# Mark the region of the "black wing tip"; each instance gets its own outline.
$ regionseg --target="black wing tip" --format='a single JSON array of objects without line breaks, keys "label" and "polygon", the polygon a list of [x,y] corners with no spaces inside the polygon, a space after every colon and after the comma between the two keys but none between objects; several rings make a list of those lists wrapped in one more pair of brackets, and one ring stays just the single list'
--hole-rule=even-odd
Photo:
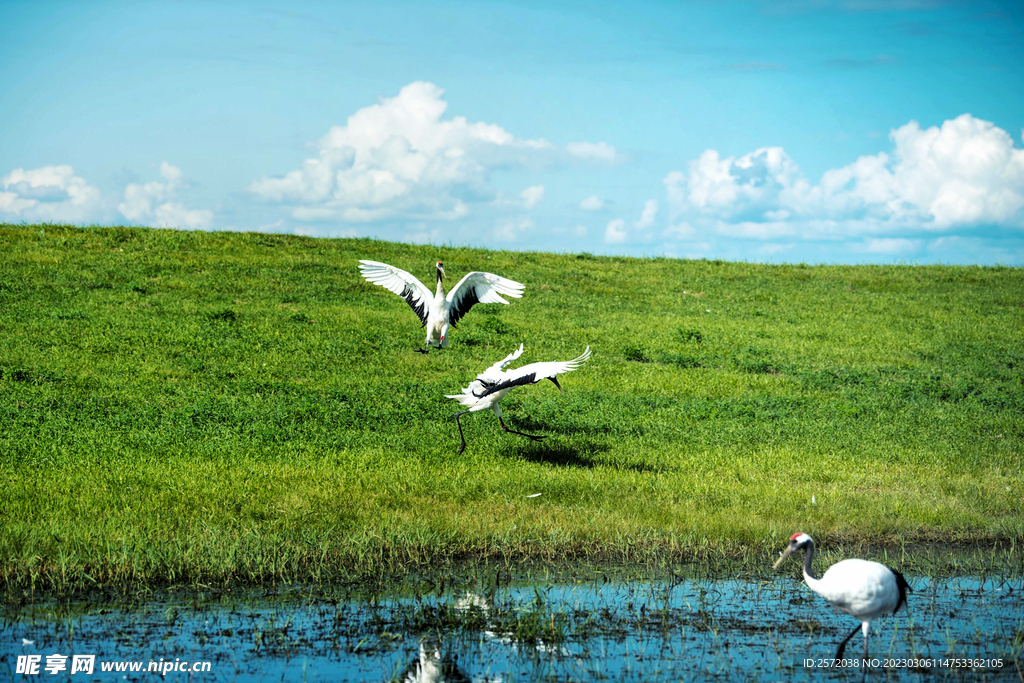
[{"label": "black wing tip", "polygon": [[898,589],[899,597],[897,604],[893,610],[893,613],[897,612],[900,608],[902,606],[906,604],[906,600],[907,592],[913,592],[913,589],[909,583],[905,578],[900,571],[887,567],[894,575]]},{"label": "black wing tip", "polygon": [[477,303],[479,303],[475,287],[471,287],[464,295],[454,302],[449,313],[449,323],[452,327],[456,327],[456,323]]},{"label": "black wing tip", "polygon": [[531,373],[514,380],[497,383],[490,387],[481,395],[477,398],[482,398],[501,390],[529,384],[534,384],[539,381],[536,377],[536,373]]},{"label": "black wing tip", "polygon": [[427,324],[428,318],[425,308],[425,303],[423,302],[416,304],[414,291],[407,283],[402,291],[401,295],[413,310],[421,321],[421,328]]},{"label": "black wing tip", "polygon": [[913,589],[905,578],[900,571],[890,568],[890,571],[892,571],[896,578],[898,584],[904,589],[913,592]]}]

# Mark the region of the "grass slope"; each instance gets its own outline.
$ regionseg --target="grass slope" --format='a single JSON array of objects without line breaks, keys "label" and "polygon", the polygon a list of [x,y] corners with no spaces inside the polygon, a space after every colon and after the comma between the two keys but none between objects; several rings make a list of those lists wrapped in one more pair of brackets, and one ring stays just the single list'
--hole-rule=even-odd
[{"label": "grass slope", "polygon": [[[8,589],[207,582],[327,579],[352,570],[392,569],[462,558],[546,558],[677,559],[710,553],[766,559],[795,529],[810,532],[826,550],[861,543],[953,542],[1018,543],[1024,535],[1022,456],[1024,418],[1024,271],[1016,268],[768,265],[501,252],[276,235],[2,225],[0,237],[0,573]],[[446,352],[414,353],[424,336],[404,301],[358,276],[357,258],[386,261],[426,279],[440,258],[454,281],[470,270],[492,271],[527,284],[525,297],[509,306],[477,306],[461,323]],[[562,394],[550,383],[516,390],[502,402],[510,426],[551,436],[541,443],[502,433],[490,412],[465,416],[468,450],[457,457],[456,403],[444,398],[523,342],[523,362],[573,358],[589,343],[595,355],[581,370],[564,376]]]}]

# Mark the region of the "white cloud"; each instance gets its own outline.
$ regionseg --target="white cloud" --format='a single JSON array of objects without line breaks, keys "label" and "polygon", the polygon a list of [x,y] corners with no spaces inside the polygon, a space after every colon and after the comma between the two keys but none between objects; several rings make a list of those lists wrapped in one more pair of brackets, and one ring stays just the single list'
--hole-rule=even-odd
[{"label": "white cloud", "polygon": [[606,225],[604,241],[609,244],[620,244],[625,243],[627,239],[627,235],[625,227],[625,221],[618,219],[613,219]]},{"label": "white cloud", "polygon": [[999,240],[990,240],[977,236],[966,237],[953,235],[938,237],[930,241],[925,248],[923,254],[928,260],[949,263],[988,263],[1008,265],[1024,265],[1024,253],[1012,243],[1006,244]]},{"label": "white cloud", "polygon": [[[420,244],[439,244],[443,242],[443,236],[442,231],[436,228],[431,230],[423,223],[419,223],[413,230],[408,232],[403,236],[402,241],[407,243]],[[356,232],[353,228],[352,233]]]},{"label": "white cloud", "polygon": [[91,186],[82,178],[76,175],[71,165],[59,165],[27,170],[18,167],[2,179],[0,195],[0,216],[10,219],[34,222],[81,223],[94,221],[101,211],[101,196],[99,190]]},{"label": "white cloud", "polygon": [[125,188],[124,201],[118,205],[118,209],[123,216],[130,221],[154,227],[165,227],[195,229],[207,229],[212,225],[213,213],[208,210],[194,210],[188,209],[175,199],[179,190],[184,186],[182,173],[180,169],[165,161],[160,163],[160,174],[162,181],[153,181],[145,184],[131,183]]},{"label": "white cloud", "polygon": [[890,255],[895,255],[906,254],[918,251],[925,243],[921,240],[917,239],[895,238],[870,238],[865,240],[862,244],[854,245],[855,250],[866,253]]},{"label": "white cloud", "polygon": [[[448,106],[442,98],[445,91],[433,84],[420,81],[405,85],[396,96],[363,108],[350,115],[344,125],[334,125],[319,142],[319,155],[304,161],[301,167],[280,177],[266,177],[252,183],[249,190],[262,200],[286,204],[297,220],[333,220],[368,222],[397,217],[425,220],[450,220],[466,216],[474,204],[502,205],[489,184],[490,173],[499,169],[541,167],[576,160],[605,162],[617,155],[614,148],[604,143],[571,143],[563,149],[543,139],[519,140],[499,125],[470,121],[461,116],[441,120]],[[521,205],[531,209],[543,196],[543,188],[535,185],[521,193]]]},{"label": "white cloud", "polygon": [[690,240],[695,238],[697,234],[696,228],[686,221],[681,221],[671,225],[663,231],[662,236],[668,239]]},{"label": "white cloud", "polygon": [[795,245],[792,243],[764,243],[758,247],[757,252],[758,253],[765,256],[773,256],[777,254],[792,250]]},{"label": "white cloud", "polygon": [[[582,224],[569,225],[556,223],[545,228],[545,235],[551,237],[581,239],[587,237],[589,232],[588,227]],[[579,245],[579,248],[584,248],[586,245]]]},{"label": "white cloud", "polygon": [[260,225],[255,228],[255,232],[271,233],[284,231],[285,223],[284,219],[280,219],[271,223],[269,223]]},{"label": "white cloud", "polygon": [[347,227],[343,228],[339,227],[331,228],[327,230],[317,229],[312,229],[307,226],[299,226],[294,230],[294,234],[302,236],[337,238],[354,238],[359,236],[358,232],[355,228]]},{"label": "white cloud", "polygon": [[715,246],[715,245],[710,242],[695,242],[686,244],[686,250],[683,254],[683,258],[692,259],[699,259],[707,257],[711,253]]},{"label": "white cloud", "polygon": [[1014,228],[1024,227],[1024,150],[1015,147],[1010,135],[993,124],[965,114],[924,130],[915,120],[890,132],[894,150],[861,157],[846,166],[826,171],[816,186],[800,175],[796,163],[780,148],[763,148],[740,157],[721,157],[716,150],[707,150],[697,159],[688,163],[687,172],[673,171],[663,179],[672,220],[682,217],[725,234],[765,239],[782,235],[827,236],[888,232],[898,228],[942,231],[979,225],[995,225]]},{"label": "white cloud", "polygon": [[596,211],[602,209],[606,203],[595,195],[591,195],[580,202],[580,208],[589,211]]},{"label": "white cloud", "polygon": [[545,192],[543,185],[538,185],[526,188],[520,193],[520,197],[522,200],[523,207],[528,210],[532,209],[541,201],[544,196]]},{"label": "white cloud", "polygon": [[500,241],[507,242],[517,242],[534,230],[535,224],[533,220],[529,218],[510,218],[501,221],[496,225],[493,234],[494,238]]},{"label": "white cloud", "polygon": [[781,147],[760,148],[741,157],[721,158],[717,150],[709,149],[702,153],[699,158],[688,163],[688,174],[677,171],[670,172],[664,180],[670,212],[674,216],[693,212],[729,219],[757,213],[777,206],[779,191],[792,185],[797,176],[797,166]]},{"label": "white cloud", "polygon": [[659,209],[659,204],[657,200],[651,199],[646,201],[638,219],[629,227],[623,219],[612,219],[605,227],[605,242],[611,244],[622,244],[628,242],[648,242],[652,236],[650,229],[654,222]]},{"label": "white cloud", "polygon": [[646,201],[640,217],[635,224],[636,229],[643,230],[653,225],[659,206],[657,200],[651,199]]},{"label": "white cloud", "polygon": [[620,156],[614,147],[603,142],[597,143],[579,142],[569,143],[566,147],[567,151],[573,156],[586,161],[595,161],[607,163],[614,163],[621,160]]}]

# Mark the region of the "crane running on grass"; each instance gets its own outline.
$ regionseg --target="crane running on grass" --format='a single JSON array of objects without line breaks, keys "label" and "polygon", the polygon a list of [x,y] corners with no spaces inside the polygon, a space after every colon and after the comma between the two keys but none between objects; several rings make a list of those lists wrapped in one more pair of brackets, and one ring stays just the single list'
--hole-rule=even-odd
[{"label": "crane running on grass", "polygon": [[464,276],[446,296],[442,281],[445,274],[442,261],[436,262],[436,293],[431,295],[430,290],[411,274],[393,266],[370,260],[361,260],[359,268],[364,278],[374,284],[382,286],[405,299],[421,321],[421,327],[427,327],[425,347],[416,351],[426,354],[432,345],[441,348],[448,348],[448,327],[456,327],[456,323],[477,303],[493,303],[510,304],[501,295],[517,298],[522,296],[525,285],[491,273],[473,271]]},{"label": "crane running on grass", "polygon": [[778,568],[790,554],[800,550],[805,550],[803,573],[805,581],[810,588],[840,611],[856,618],[862,622],[839,645],[835,654],[835,660],[841,660],[846,644],[860,629],[864,635],[864,657],[862,673],[862,682],[866,674],[866,665],[868,654],[868,637],[871,621],[884,615],[896,612],[906,601],[906,592],[912,590],[901,573],[877,562],[860,559],[845,559],[831,566],[820,579],[815,576],[812,567],[812,559],[815,548],[813,539],[807,534],[797,532],[792,535],[788,546],[773,568]]},{"label": "crane running on grass", "polygon": [[562,389],[555,376],[576,369],[591,356],[590,347],[587,346],[583,354],[572,360],[561,362],[541,362],[529,364],[510,371],[504,371],[505,366],[518,358],[523,352],[523,344],[519,349],[493,365],[477,376],[475,380],[459,394],[445,396],[456,400],[468,409],[455,414],[461,440],[459,455],[465,450],[467,444],[458,418],[466,413],[480,411],[490,408],[498,418],[504,431],[524,436],[536,441],[547,437],[528,434],[508,428],[501,417],[500,400],[514,387],[538,383],[544,379],[550,379],[561,392]]}]

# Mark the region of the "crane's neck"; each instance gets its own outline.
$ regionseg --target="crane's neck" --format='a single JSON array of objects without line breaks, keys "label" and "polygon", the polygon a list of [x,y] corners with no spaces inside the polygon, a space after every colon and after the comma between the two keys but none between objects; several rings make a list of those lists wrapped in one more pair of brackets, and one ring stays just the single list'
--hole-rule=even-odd
[{"label": "crane's neck", "polygon": [[818,581],[818,577],[814,573],[812,566],[812,560],[814,552],[814,547],[813,540],[807,544],[805,552],[803,571],[804,578],[808,585],[812,585]]},{"label": "crane's neck", "polygon": [[442,280],[442,273],[439,267],[437,270],[437,277],[436,294],[443,297],[445,293]]}]

